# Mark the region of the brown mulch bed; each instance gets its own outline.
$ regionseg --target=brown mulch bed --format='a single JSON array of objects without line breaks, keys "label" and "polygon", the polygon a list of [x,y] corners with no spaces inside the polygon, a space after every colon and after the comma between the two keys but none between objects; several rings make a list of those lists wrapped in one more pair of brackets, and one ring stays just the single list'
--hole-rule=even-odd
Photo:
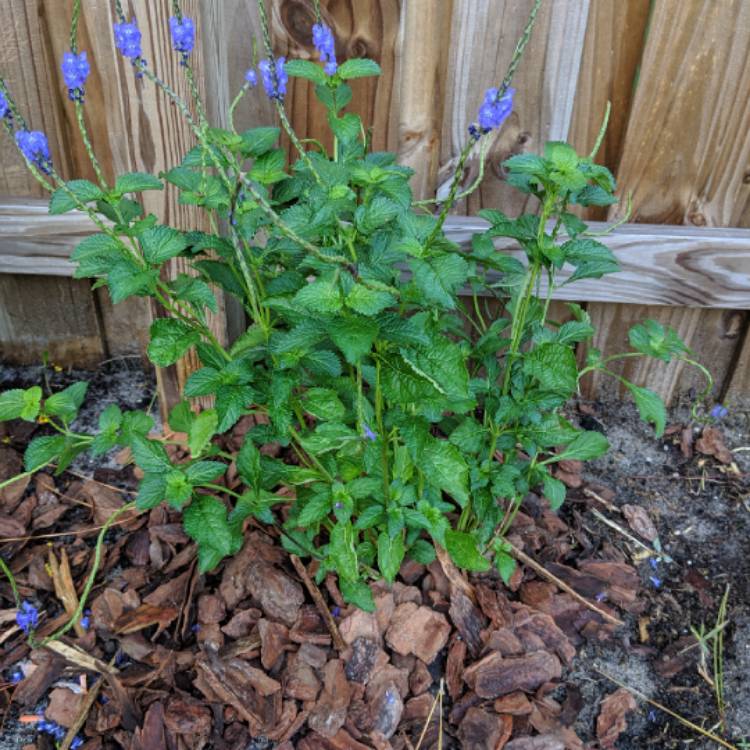
[{"label": "brown mulch bed", "polygon": [[[162,506],[140,516],[124,516],[108,534],[99,575],[90,599],[90,624],[61,639],[70,648],[30,650],[15,625],[11,587],[0,584],[0,671],[8,680],[0,695],[6,737],[18,736],[16,747],[36,747],[33,731],[36,711],[66,728],[77,724],[88,748],[125,748],[129,750],[264,748],[315,750],[456,747],[499,750],[574,750],[615,748],[632,718],[647,711],[628,691],[600,678],[604,689],[589,732],[582,731],[580,715],[591,711],[571,667],[581,668],[577,656],[613,645],[637,655],[647,648],[649,615],[656,586],[644,549],[591,517],[595,509],[648,546],[655,544],[656,528],[647,508],[636,503],[616,504],[616,488],[584,480],[579,463],[567,461],[559,476],[571,489],[566,512],[554,515],[540,498],[530,494],[512,528],[509,541],[576,593],[577,597],[526,565],[519,569],[506,587],[495,573],[463,577],[443,556],[428,566],[407,562],[394,585],[371,584],[378,610],[372,615],[345,604],[331,575],[317,588],[308,581],[314,567],[303,568],[281,548],[274,530],[250,525],[243,550],[210,575],[198,575],[194,546],[182,531],[178,514]],[[40,636],[59,628],[92,567],[96,529],[127,500],[135,482],[131,468],[95,472],[94,479],[43,474],[0,491],[0,552],[15,575],[21,596],[40,607]],[[666,439],[724,476],[721,434],[705,433],[697,444],[675,425]],[[690,635],[682,635],[652,657],[665,680],[696,665]],[[17,469],[28,428],[14,426],[0,450],[0,481]],[[626,621],[624,629],[611,624],[601,613]],[[24,678],[12,685],[9,676],[20,671]],[[692,582],[700,590],[700,574]]]}]

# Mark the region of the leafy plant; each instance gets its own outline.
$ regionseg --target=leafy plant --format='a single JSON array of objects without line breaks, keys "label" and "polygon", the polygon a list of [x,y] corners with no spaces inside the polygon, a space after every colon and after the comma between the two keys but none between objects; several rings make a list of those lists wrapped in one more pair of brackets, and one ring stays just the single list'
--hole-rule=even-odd
[{"label": "leafy plant", "polygon": [[[161,175],[125,174],[109,186],[88,147],[100,183],[60,179],[41,134],[29,135],[3,83],[0,114],[38,180],[52,191],[50,213],[84,210],[101,230],[81,243],[73,255],[77,278],[95,278],[117,302],[136,296],[155,298],[169,314],[152,324],[147,355],[156,366],[165,368],[194,348],[203,366],[188,378],[183,401],[170,412],[170,427],[187,435],[188,461],[173,462],[147,414],[109,407],[101,413],[98,435],[77,434],[71,427],[86,392],[81,382],[45,399],[40,387],[0,394],[0,418],[45,422],[57,433],[35,438],[25,452],[26,473],[54,464],[61,473],[82,450],[98,454],[126,445],[144,474],[136,504],[143,511],[164,502],[183,513],[185,530],[198,544],[201,571],[209,570],[239,550],[248,518],[279,525],[288,551],[318,560],[317,576],[336,572],[345,598],[363,608],[373,607],[366,579],[376,575],[392,581],[406,557],[429,564],[440,544],[465,571],[485,571],[494,563],[506,581],[516,565],[503,540],[527,492],[538,488],[556,510],[565,501],[565,487],[551,472],[560,460],[597,458],[609,448],[603,434],[578,429],[562,413],[585,373],[607,370],[612,359],[592,350],[580,369],[575,349],[590,342],[595,331],[584,309],[571,303],[567,321],[550,320],[550,302],[561,271],[566,270],[565,284],[618,271],[613,253],[590,234],[572,207],[606,206],[616,202],[613,174],[564,142],[549,142],[541,154],[519,154],[504,162],[508,183],[536,199],[539,211],[510,218],[497,209],[479,212],[489,225],[464,250],[445,237],[443,223],[459,195],[461,169],[473,147],[506,119],[512,108],[511,78],[533,28],[538,1],[502,85],[487,92],[476,123],[471,126],[448,197],[438,215],[413,200],[409,170],[390,153],[373,152],[361,117],[345,109],[353,96],[349,80],[380,73],[375,61],[353,59],[337,64],[331,33],[319,20],[314,34],[325,65],[273,57],[265,25],[266,58],[257,69],[299,158],[289,166],[275,126],[238,131],[210,126],[199,101],[185,102],[155,75],[141,55],[140,31],[119,12],[116,41],[137,72],[162,89],[188,119],[198,142],[179,164]],[[288,75],[309,79],[325,108],[334,143],[330,155],[318,142],[308,149],[290,127],[283,105]],[[179,231],[142,212],[139,193],[175,185],[182,204],[202,207],[212,231]],[[690,361],[688,351],[673,331],[649,320],[631,330],[629,354]],[[217,309],[216,290],[237,298],[248,316],[248,329],[227,349],[209,330],[207,314]],[[622,379],[643,416],[663,433],[665,408],[656,393]],[[257,417],[237,456],[223,453],[214,440],[249,415]],[[191,85],[192,26],[176,9],[172,33]],[[177,256],[188,261],[195,274],[164,280],[163,265]],[[80,73],[69,84],[88,148],[82,108],[85,79]],[[495,238],[516,239],[521,252],[512,256],[495,249]],[[243,486],[231,491],[221,481],[233,461]],[[189,399],[211,396],[215,406],[196,415]],[[230,111],[258,82],[254,68]],[[275,459],[258,450],[271,441],[283,447]],[[72,55],[78,54],[74,16]]]}]

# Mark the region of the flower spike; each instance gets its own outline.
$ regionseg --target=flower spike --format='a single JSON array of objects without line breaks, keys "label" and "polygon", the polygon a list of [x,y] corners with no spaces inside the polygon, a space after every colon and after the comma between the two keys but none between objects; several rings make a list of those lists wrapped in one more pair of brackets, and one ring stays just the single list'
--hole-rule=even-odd
[{"label": "flower spike", "polygon": [[85,93],[85,84],[90,72],[90,65],[88,61],[86,52],[82,51],[79,55],[72,52],[66,52],[63,57],[61,67],[65,83],[68,89],[69,98],[73,101],[83,102]]},{"label": "flower spike", "polygon": [[174,49],[182,55],[182,65],[186,66],[189,55],[193,51],[195,44],[195,26],[194,22],[191,18],[185,17],[180,18],[174,17],[170,17],[170,28]]},{"label": "flower spike", "polygon": [[319,53],[320,60],[325,63],[325,71],[327,75],[332,76],[337,72],[337,63],[335,49],[335,40],[332,30],[326,25],[322,23],[317,23],[312,26],[314,44]]},{"label": "flower spike", "polygon": [[48,141],[46,135],[40,131],[18,130],[15,135],[15,138],[17,146],[29,163],[33,164],[46,174],[50,174],[52,165],[50,151]]}]

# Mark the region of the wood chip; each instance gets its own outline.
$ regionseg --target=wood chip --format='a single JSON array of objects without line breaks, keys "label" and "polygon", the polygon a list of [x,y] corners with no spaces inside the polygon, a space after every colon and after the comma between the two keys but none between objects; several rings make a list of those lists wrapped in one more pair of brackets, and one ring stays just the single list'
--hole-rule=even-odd
[{"label": "wood chip", "polygon": [[519,657],[506,658],[495,652],[465,670],[464,679],[480,697],[490,699],[521,690],[529,692],[533,691],[545,683],[561,677],[562,668],[559,659],[553,654],[543,651],[539,651]]},{"label": "wood chip", "polygon": [[412,653],[427,664],[431,663],[446,644],[451,631],[450,626],[444,615],[424,606],[418,607],[411,601],[398,606],[395,611],[386,635],[386,641],[396,652],[404,655]]},{"label": "wood chip", "polygon": [[613,750],[617,740],[627,726],[626,716],[637,709],[637,704],[633,695],[627,689],[620,688],[602,701],[600,714],[597,719],[596,732],[602,750]]}]

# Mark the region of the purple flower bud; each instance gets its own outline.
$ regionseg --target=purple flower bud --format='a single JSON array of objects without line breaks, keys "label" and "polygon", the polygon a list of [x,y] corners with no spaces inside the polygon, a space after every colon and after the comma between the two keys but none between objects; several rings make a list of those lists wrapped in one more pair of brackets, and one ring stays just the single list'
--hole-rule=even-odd
[{"label": "purple flower bud", "polygon": [[258,81],[257,74],[256,70],[251,68],[247,71],[245,75],[245,79],[250,86],[255,87]]},{"label": "purple flower bud", "polygon": [[90,626],[91,616],[91,610],[85,610],[83,615],[80,620],[80,624],[84,630],[88,630]]},{"label": "purple flower bud", "polygon": [[38,627],[39,619],[39,614],[37,609],[27,601],[23,601],[16,614],[16,622],[23,632],[27,635]]},{"label": "purple flower bud", "polygon": [[83,102],[86,81],[90,73],[90,65],[87,59],[87,53],[84,51],[77,55],[72,52],[66,52],[63,57],[61,67],[65,83],[68,89],[68,95],[71,100]]},{"label": "purple flower bud", "polygon": [[318,51],[320,60],[325,63],[325,71],[327,75],[332,76],[337,72],[337,64],[335,50],[335,39],[332,31],[327,25],[320,23],[315,23],[312,28],[314,45]]},{"label": "purple flower bud", "polygon": [[275,63],[266,59],[262,60],[258,65],[265,90],[269,98],[283,101],[287,91],[288,75],[285,69],[285,57],[280,57],[275,60]]},{"label": "purple flower bud", "polygon": [[85,740],[78,734],[72,741],[70,745],[71,750],[78,750],[84,744]]},{"label": "purple flower bud", "polygon": [[344,504],[340,501],[335,503],[334,507],[336,510],[340,510],[344,508]]},{"label": "purple flower bud", "polygon": [[10,112],[10,107],[8,101],[6,97],[2,91],[0,91],[0,118],[6,117]]},{"label": "purple flower bud", "polygon": [[650,557],[649,560],[649,565],[650,565],[652,569],[656,571],[658,569],[659,559],[660,558]]},{"label": "purple flower bud", "polygon": [[713,418],[718,420],[724,418],[729,414],[729,410],[725,406],[721,404],[716,404],[711,410],[710,414]]},{"label": "purple flower bud", "polygon": [[335,618],[335,617],[339,617],[341,613],[341,610],[339,606],[334,606],[331,611],[332,616]]},{"label": "purple flower bud", "polygon": [[596,601],[602,603],[600,602],[604,602],[607,598],[606,592],[603,591],[598,593],[595,597]]},{"label": "purple flower bud", "polygon": [[114,26],[115,42],[118,49],[124,56],[130,58],[134,63],[141,58],[142,52],[141,43],[142,35],[135,21],[127,23],[116,23]]},{"label": "purple flower bud", "polygon": [[193,51],[195,44],[195,25],[192,19],[184,16],[181,20],[175,17],[170,17],[170,30],[174,49],[182,54],[182,65],[186,65],[189,54]]},{"label": "purple flower bud", "polygon": [[471,136],[476,139],[479,132],[483,134],[500,127],[512,111],[515,89],[509,87],[503,95],[499,97],[499,90],[493,87],[486,91],[484,100],[479,110],[478,123],[470,125],[469,130]]},{"label": "purple flower bud", "polygon": [[10,680],[12,684],[17,684],[22,681],[25,677],[23,672],[20,668],[16,670],[11,674]]},{"label": "purple flower bud", "polygon": [[365,423],[363,423],[363,430],[365,438],[371,441],[377,441],[377,434]]},{"label": "purple flower bud", "polygon": [[42,172],[49,173],[51,170],[51,156],[46,135],[40,131],[34,131],[18,130],[15,135],[16,143],[19,149],[27,160],[39,168]]},{"label": "purple flower bud", "polygon": [[659,588],[662,586],[663,580],[655,576],[651,576],[649,579],[654,587],[655,588]]}]

